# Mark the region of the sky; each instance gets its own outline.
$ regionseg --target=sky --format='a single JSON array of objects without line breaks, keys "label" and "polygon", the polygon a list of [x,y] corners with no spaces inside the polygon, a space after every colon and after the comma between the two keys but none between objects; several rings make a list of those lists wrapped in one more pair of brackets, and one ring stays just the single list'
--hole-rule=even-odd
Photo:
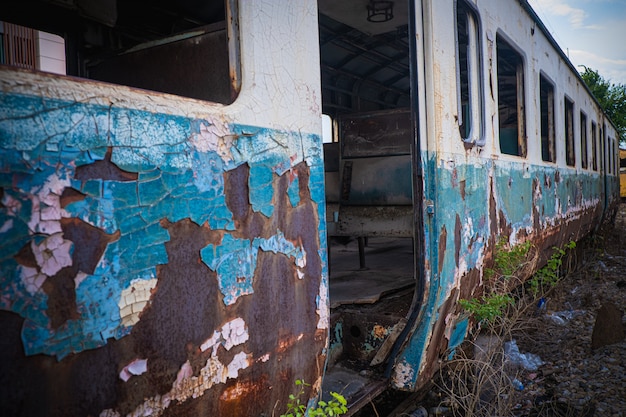
[{"label": "sky", "polygon": [[614,84],[626,84],[626,0],[528,0],[530,4],[551,34],[572,62],[580,71],[584,71],[583,65],[595,70],[605,79]]}]

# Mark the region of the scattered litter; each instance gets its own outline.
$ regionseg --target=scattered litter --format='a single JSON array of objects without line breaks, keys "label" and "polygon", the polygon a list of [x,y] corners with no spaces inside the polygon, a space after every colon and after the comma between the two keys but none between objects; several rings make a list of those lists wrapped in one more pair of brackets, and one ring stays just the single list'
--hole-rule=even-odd
[{"label": "scattered litter", "polygon": [[506,361],[514,365],[519,366],[526,370],[531,371],[536,371],[538,367],[544,364],[544,363],[539,356],[531,353],[521,354],[515,340],[508,341],[510,342],[505,342],[504,347]]},{"label": "scattered litter", "polygon": [[434,407],[430,409],[430,415],[439,416],[443,415],[447,415],[451,412],[450,408],[446,407],[438,406],[440,407]]},{"label": "scattered litter", "polygon": [[428,411],[422,406],[420,406],[408,415],[411,417],[428,417],[429,415]]},{"label": "scattered litter", "polygon": [[543,297],[541,298],[540,298],[537,304],[537,314],[542,313],[546,311],[547,304],[547,300]]},{"label": "scattered litter", "polygon": [[575,317],[582,315],[587,312],[583,310],[570,310],[566,311],[550,312],[545,315],[555,323],[561,325],[565,325],[565,323]]},{"label": "scattered litter", "polygon": [[522,382],[516,378],[512,380],[512,384],[514,388],[518,391],[520,391],[524,390],[524,386]]}]

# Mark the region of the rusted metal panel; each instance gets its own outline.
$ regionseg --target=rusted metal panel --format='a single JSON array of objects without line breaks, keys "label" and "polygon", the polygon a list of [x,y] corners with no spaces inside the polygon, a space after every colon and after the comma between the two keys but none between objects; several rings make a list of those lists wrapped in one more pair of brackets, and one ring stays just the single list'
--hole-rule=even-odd
[{"label": "rusted metal panel", "polygon": [[[324,303],[316,304],[323,269],[318,226],[318,205],[310,190],[324,179],[320,154],[315,164],[290,165],[289,156],[271,152],[260,158],[246,153],[247,143],[276,135],[270,130],[258,129],[262,136],[245,136],[232,143],[232,151],[238,149],[239,161],[179,144],[195,136],[207,121],[49,99],[43,109],[40,98],[3,94],[0,99],[5,116],[0,123],[2,139],[2,261],[2,328],[11,329],[2,346],[11,347],[24,343],[24,350],[3,348],[3,373],[16,379],[3,388],[12,415],[124,415],[129,414],[180,415],[201,410],[213,415],[255,415],[282,401],[294,378],[316,381],[324,360],[320,353],[326,342]],[[78,121],[53,143],[37,127],[45,116],[56,120]],[[140,142],[154,146],[153,152],[134,152]],[[319,138],[309,135],[301,145],[310,149]],[[136,140],[126,145],[129,124]]]},{"label": "rusted metal panel", "polygon": [[339,212],[336,235],[361,236],[388,236],[409,237],[413,236],[413,206],[343,206]]},{"label": "rusted metal panel", "polygon": [[342,158],[352,158],[372,156],[410,154],[414,136],[409,109],[399,109],[379,112],[363,113],[341,118],[338,121],[341,138]]},{"label": "rusted metal panel", "polygon": [[[0,414],[32,416],[207,415],[269,415],[283,410],[297,378],[314,384],[307,396],[316,394],[324,367],[329,321],[322,149],[319,133],[319,88],[315,53],[293,61],[294,47],[276,46],[275,34],[241,32],[246,46],[244,88],[236,103],[230,107],[95,82],[7,69],[0,70],[0,330],[0,373],[7,378],[0,395]],[[238,18],[250,23],[262,8],[270,9],[262,23],[280,30],[297,45],[317,44],[315,20],[293,17],[316,15],[314,1],[282,5],[278,14],[271,1],[242,5]],[[277,68],[288,79],[281,85],[287,91],[302,94],[278,94],[274,89]],[[264,106],[258,104],[272,94],[277,97]]]}]

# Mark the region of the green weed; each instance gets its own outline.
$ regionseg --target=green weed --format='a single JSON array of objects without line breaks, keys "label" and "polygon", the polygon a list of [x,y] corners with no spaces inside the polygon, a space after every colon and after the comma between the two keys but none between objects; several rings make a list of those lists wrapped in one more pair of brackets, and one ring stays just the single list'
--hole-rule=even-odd
[{"label": "green weed", "polygon": [[330,417],[339,416],[347,412],[347,402],[343,395],[335,392],[329,392],[333,399],[328,401],[318,400],[317,407],[309,409],[307,415],[307,404],[302,402],[302,398],[305,394],[305,387],[311,386],[303,380],[298,379],[294,382],[298,390],[296,394],[290,394],[286,412],[279,417],[302,417],[306,416],[311,417]]},{"label": "green weed", "polygon": [[539,293],[544,293],[555,286],[561,277],[561,268],[564,256],[567,254],[567,250],[573,250],[576,246],[576,242],[571,241],[562,247],[564,248],[553,247],[554,251],[544,267],[538,270],[529,282],[529,285],[532,293],[536,298]]}]

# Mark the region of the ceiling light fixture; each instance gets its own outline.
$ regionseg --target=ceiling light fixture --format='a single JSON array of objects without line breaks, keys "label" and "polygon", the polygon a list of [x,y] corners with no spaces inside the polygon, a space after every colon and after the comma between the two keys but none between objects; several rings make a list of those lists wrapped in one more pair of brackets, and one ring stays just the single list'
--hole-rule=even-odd
[{"label": "ceiling light fixture", "polygon": [[393,17],[393,1],[383,0],[370,0],[367,6],[368,15],[367,20],[376,23],[380,23],[390,21]]}]

